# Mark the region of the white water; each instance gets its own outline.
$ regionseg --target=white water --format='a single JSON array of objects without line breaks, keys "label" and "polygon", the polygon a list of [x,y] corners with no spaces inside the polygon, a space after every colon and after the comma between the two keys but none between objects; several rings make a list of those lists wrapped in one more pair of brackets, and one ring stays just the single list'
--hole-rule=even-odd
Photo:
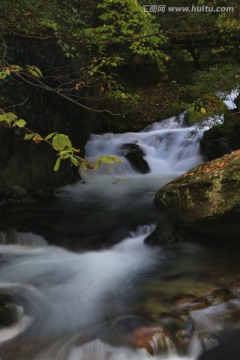
[{"label": "white water", "polygon": [[[98,171],[98,174],[105,175],[107,170],[114,176],[125,176],[130,177],[136,174],[129,163],[124,157],[120,147],[122,144],[133,143],[139,145],[145,154],[145,159],[148,163],[150,168],[150,174],[144,175],[149,177],[158,176],[176,176],[188,170],[192,167],[202,162],[203,160],[200,154],[199,142],[201,137],[201,132],[194,136],[190,136],[189,132],[195,128],[191,127],[184,127],[182,117],[180,119],[173,117],[161,123],[156,123],[148,127],[142,132],[136,133],[114,134],[110,133],[102,135],[91,135],[86,147],[86,158],[92,161],[96,160],[100,156],[106,154],[113,154],[118,156],[124,162],[121,164],[102,165]],[[86,176],[85,172],[81,171],[82,177]],[[89,170],[87,175],[90,175]]]},{"label": "white water", "polygon": [[[0,234],[0,260],[2,260],[0,269],[1,289],[8,292],[24,303],[27,314],[23,319],[27,318],[32,320],[15,326],[9,336],[9,329],[0,331],[0,342],[14,336],[28,328],[24,339],[40,339],[43,343],[42,349],[31,356],[28,360],[138,360],[146,360],[153,357],[144,349],[135,349],[120,343],[116,347],[101,339],[102,325],[118,315],[131,313],[131,300],[135,294],[135,282],[145,278],[152,269],[166,262],[166,254],[160,249],[150,248],[143,243],[144,238],[152,231],[152,227],[146,225],[137,229],[120,243],[106,250],[85,252],[80,254],[67,251],[55,246],[48,246],[42,237],[29,233],[18,233],[13,230]],[[148,212],[147,204],[152,202],[156,190],[175,177],[203,161],[199,149],[200,132],[194,137],[189,137],[189,132],[192,128],[184,127],[182,119],[172,118],[158,124],[154,124],[139,133],[92,135],[86,147],[86,157],[91,160],[97,159],[99,155],[114,154],[123,159],[123,164],[104,165],[96,172],[81,172],[88,183],[65,187],[58,195],[64,202],[66,198],[74,202],[90,204],[93,209],[102,204],[101,213],[106,206],[107,218],[116,211],[125,212],[131,217],[140,210]],[[123,143],[136,143],[145,151],[145,158],[152,171],[146,175],[139,175],[132,168],[119,149]],[[188,357],[179,357],[172,348],[167,355],[156,355],[152,358],[162,360],[195,360],[200,350],[199,341],[192,341]],[[90,226],[97,227],[103,218],[94,217]],[[196,312],[195,319],[202,318]],[[10,360],[18,360],[17,354]],[[20,352],[18,358],[22,359]]]}]

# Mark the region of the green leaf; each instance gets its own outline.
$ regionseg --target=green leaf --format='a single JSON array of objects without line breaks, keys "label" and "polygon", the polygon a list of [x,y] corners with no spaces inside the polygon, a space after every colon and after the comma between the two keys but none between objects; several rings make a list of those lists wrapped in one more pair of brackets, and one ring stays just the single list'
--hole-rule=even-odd
[{"label": "green leaf", "polygon": [[79,166],[79,161],[77,160],[78,159],[73,156],[70,156],[70,159],[73,165],[77,167]]},{"label": "green leaf", "polygon": [[27,66],[27,71],[32,75],[36,77],[40,77],[39,78],[43,77],[41,70],[37,67],[33,65],[29,66],[31,65]]},{"label": "green leaf", "polygon": [[13,113],[12,112],[8,112],[8,113],[1,114],[0,117],[0,123],[1,121],[5,121],[9,124],[13,123],[12,122],[17,120],[17,116]]},{"label": "green leaf", "polygon": [[45,138],[46,141],[50,140],[56,133],[57,135],[57,132],[53,132],[53,133],[48,134]]},{"label": "green leaf", "polygon": [[25,133],[24,140],[32,140],[36,134],[26,134]]},{"label": "green leaf", "polygon": [[94,170],[98,169],[100,167],[101,163],[101,161],[97,161],[97,162],[94,167]]},{"label": "green leaf", "polygon": [[108,163],[112,163],[116,162],[120,163],[123,161],[117,157],[113,155],[109,155],[107,156],[100,156],[99,159],[100,162]]},{"label": "green leaf", "polygon": [[68,149],[69,150],[66,150],[60,151],[59,155],[61,159],[65,159],[69,158],[72,154],[72,151]]},{"label": "green leaf", "polygon": [[54,171],[58,171],[60,166],[61,160],[61,159],[62,158],[58,157],[55,164],[54,169]]},{"label": "green leaf", "polygon": [[20,128],[22,128],[26,126],[27,122],[25,120],[21,119],[20,119],[16,121],[15,120],[15,124]]},{"label": "green leaf", "polygon": [[17,65],[11,65],[10,70],[11,72],[15,73],[19,73],[21,71],[21,67]]},{"label": "green leaf", "polygon": [[88,168],[85,161],[84,161],[83,162],[82,161],[80,165],[84,170],[88,170]]},{"label": "green leaf", "polygon": [[4,79],[8,76],[7,75],[6,71],[1,71],[0,74],[0,79]]},{"label": "green leaf", "polygon": [[63,134],[57,134],[53,137],[52,144],[53,148],[57,151],[62,151],[66,149],[67,148],[71,148],[72,146],[72,144],[68,136],[67,136]]}]

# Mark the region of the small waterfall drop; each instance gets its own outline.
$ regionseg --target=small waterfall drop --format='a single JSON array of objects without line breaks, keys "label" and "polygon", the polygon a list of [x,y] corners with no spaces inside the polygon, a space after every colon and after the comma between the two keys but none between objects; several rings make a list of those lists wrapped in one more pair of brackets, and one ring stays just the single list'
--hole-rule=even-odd
[{"label": "small waterfall drop", "polygon": [[[183,119],[184,115],[183,113],[180,118],[173,117],[162,122],[150,125],[146,129],[139,133],[133,133],[117,134],[109,133],[101,135],[91,135],[86,147],[86,158],[94,161],[100,156],[106,154],[116,155],[123,160],[123,164],[114,164],[109,166],[105,164],[97,171],[98,174],[105,175],[109,172],[115,176],[134,176],[136,174],[129,162],[125,159],[121,150],[121,145],[126,144],[136,144],[142,149],[145,155],[144,157],[150,168],[150,174],[145,176],[157,176],[173,174],[180,174],[203,161],[200,151],[199,142],[202,134],[199,132],[194,135],[190,135],[190,131],[194,129],[193,127],[185,127]],[[82,171],[83,178],[86,174],[84,171]]]},{"label": "small waterfall drop", "polygon": [[38,235],[31,233],[25,233],[17,232],[16,230],[12,229],[8,229],[4,232],[0,230],[0,245],[18,245],[23,246],[38,247],[45,246],[48,244],[47,243],[44,238]]}]

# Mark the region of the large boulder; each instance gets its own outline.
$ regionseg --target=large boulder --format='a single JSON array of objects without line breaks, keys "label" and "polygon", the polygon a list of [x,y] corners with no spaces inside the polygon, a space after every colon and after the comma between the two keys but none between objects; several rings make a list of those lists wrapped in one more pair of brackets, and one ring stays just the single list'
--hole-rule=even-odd
[{"label": "large boulder", "polygon": [[240,165],[240,149],[220,158],[196,167],[166,185],[157,192],[155,199],[156,206],[161,209],[165,210],[172,220],[181,226],[193,229],[199,233],[206,234],[212,237],[220,239],[239,239],[240,233],[240,175],[239,171]]}]

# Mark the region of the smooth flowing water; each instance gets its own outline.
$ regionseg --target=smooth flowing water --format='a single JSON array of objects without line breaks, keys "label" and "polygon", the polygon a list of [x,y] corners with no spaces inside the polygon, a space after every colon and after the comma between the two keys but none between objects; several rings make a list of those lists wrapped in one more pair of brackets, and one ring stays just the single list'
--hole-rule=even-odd
[{"label": "smooth flowing water", "polygon": [[[194,244],[185,244],[173,249],[152,248],[144,244],[144,239],[154,228],[160,215],[153,205],[154,195],[159,188],[172,179],[203,161],[199,147],[200,133],[193,137],[189,137],[190,128],[184,127],[183,116],[154,124],[139,133],[92,135],[86,147],[86,157],[93,161],[100,155],[115,154],[124,160],[122,164],[104,165],[95,172],[82,172],[83,182],[59,189],[57,199],[48,209],[39,209],[34,219],[33,211],[21,209],[21,215],[14,215],[22,220],[25,211],[32,225],[32,232],[18,232],[10,229],[6,232],[0,232],[0,292],[12,295],[20,305],[19,322],[9,327],[0,329],[0,360],[99,360],[148,359],[152,357],[145,348],[133,341],[133,334],[143,328],[161,328],[162,316],[175,311],[174,298],[180,294],[192,293],[197,296],[204,295],[235,280],[239,271],[238,258],[234,248],[224,249]],[[195,312],[191,315],[197,330],[184,354],[179,355],[169,335],[156,334],[150,339],[154,358],[165,360],[195,360],[201,350],[199,335],[206,331],[210,332],[224,328],[224,321],[219,320],[226,310],[224,305],[201,313]],[[120,145],[133,142],[142,148],[151,171],[144,175],[136,173],[121,152]],[[41,229],[47,221],[48,216],[52,227],[46,227],[43,238]],[[165,342],[165,355],[158,352]]]}]

